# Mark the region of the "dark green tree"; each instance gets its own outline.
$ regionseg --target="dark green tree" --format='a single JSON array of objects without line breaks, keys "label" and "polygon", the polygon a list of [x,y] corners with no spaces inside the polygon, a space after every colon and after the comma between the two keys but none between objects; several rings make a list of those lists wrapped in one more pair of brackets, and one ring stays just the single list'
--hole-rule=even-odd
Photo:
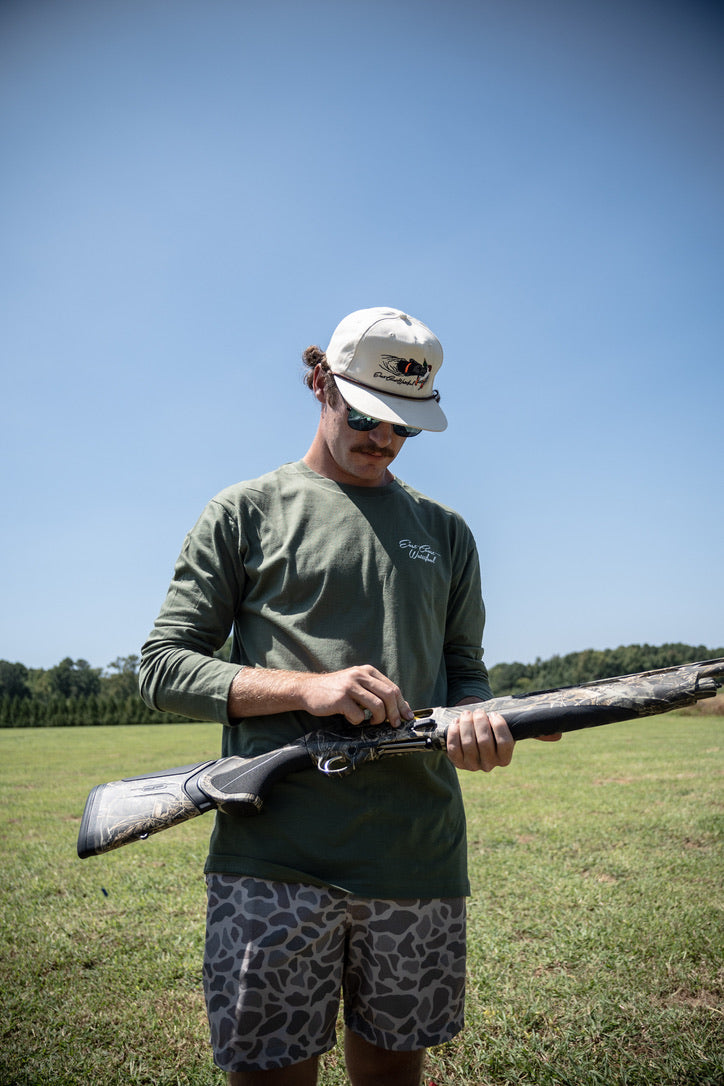
[{"label": "dark green tree", "polygon": [[13,663],[0,659],[0,696],[5,695],[9,697],[22,699],[31,697],[31,691],[27,681],[29,673],[27,667],[20,663]]},{"label": "dark green tree", "polygon": [[74,661],[67,656],[57,665],[46,673],[50,692],[65,698],[83,698],[100,693],[100,669],[94,669],[84,658]]},{"label": "dark green tree", "polygon": [[139,656],[134,654],[124,657],[118,657],[108,665],[107,673],[102,676],[101,683],[104,696],[108,695],[120,699],[124,699],[138,694],[138,670],[140,662]]}]

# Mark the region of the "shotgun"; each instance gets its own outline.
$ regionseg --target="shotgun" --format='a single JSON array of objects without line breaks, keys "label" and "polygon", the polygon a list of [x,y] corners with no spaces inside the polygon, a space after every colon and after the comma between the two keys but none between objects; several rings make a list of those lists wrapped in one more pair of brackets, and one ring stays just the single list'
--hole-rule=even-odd
[{"label": "shotgun", "polygon": [[274,782],[292,773],[315,767],[327,776],[344,776],[369,762],[395,755],[445,749],[448,726],[465,710],[481,708],[503,714],[515,740],[567,732],[667,712],[715,695],[724,680],[724,657],[555,689],[495,698],[471,705],[418,710],[414,719],[394,729],[389,726],[353,726],[337,716],[329,726],[309,733],[280,748],[251,758],[232,756],[96,785],[87,798],[76,847],[81,858],[100,854],[166,829],[217,807],[238,816],[258,815]]}]

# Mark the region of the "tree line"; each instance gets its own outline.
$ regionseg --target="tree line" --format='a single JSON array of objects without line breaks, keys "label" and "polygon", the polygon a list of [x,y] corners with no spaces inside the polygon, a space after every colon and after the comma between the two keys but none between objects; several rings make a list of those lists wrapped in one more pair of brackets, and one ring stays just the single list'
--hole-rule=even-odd
[{"label": "tree line", "polygon": [[21,663],[0,660],[0,727],[42,727],[186,722],[189,718],[151,709],[143,702],[138,691],[138,670],[140,659],[136,654],[126,657],[119,657],[105,669],[92,667],[86,660],[67,657],[51,669],[30,669]]},{"label": "tree line", "polygon": [[694,646],[681,643],[670,643],[659,646],[635,644],[601,651],[590,649],[561,656],[556,655],[546,660],[536,659],[533,664],[503,663],[490,668],[490,683],[496,695],[519,694],[565,686],[571,686],[637,672],[680,665],[686,663],[724,657],[724,648],[709,649],[702,645]]},{"label": "tree line", "polygon": [[[46,727],[187,722],[189,717],[149,709],[138,694],[139,656],[117,657],[106,669],[92,667],[86,660],[66,658],[50,669],[30,669],[21,663],[0,660],[0,727]],[[537,658],[531,665],[515,662],[494,665],[490,670],[491,687],[497,696],[575,685],[625,674],[724,656],[724,646],[716,649],[676,643],[657,646],[635,644],[601,651],[590,649],[544,660]],[[228,659],[228,644],[217,654]]]}]

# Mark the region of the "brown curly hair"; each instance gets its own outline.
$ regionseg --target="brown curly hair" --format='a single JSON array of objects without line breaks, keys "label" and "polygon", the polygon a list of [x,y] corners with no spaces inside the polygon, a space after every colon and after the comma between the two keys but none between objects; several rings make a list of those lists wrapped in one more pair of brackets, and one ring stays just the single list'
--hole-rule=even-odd
[{"label": "brown curly hair", "polygon": [[304,364],[307,369],[303,379],[309,390],[313,389],[313,373],[317,365],[321,365],[325,377],[324,390],[327,401],[331,407],[335,407],[338,400],[339,393],[327,360],[325,352],[319,346],[311,345],[303,352],[302,357]]}]

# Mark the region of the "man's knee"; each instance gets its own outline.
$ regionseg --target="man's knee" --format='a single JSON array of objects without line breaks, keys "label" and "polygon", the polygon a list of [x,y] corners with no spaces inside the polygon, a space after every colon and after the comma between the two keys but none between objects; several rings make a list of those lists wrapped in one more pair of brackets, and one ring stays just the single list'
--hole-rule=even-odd
[{"label": "man's knee", "polygon": [[231,1072],[226,1073],[228,1086],[316,1086],[318,1071],[318,1060],[316,1056],[298,1063],[279,1070]]},{"label": "man's knee", "polygon": [[345,1034],[345,1057],[347,1069],[352,1086],[420,1086],[426,1050],[402,1051],[393,1051],[375,1046],[347,1028]]}]

